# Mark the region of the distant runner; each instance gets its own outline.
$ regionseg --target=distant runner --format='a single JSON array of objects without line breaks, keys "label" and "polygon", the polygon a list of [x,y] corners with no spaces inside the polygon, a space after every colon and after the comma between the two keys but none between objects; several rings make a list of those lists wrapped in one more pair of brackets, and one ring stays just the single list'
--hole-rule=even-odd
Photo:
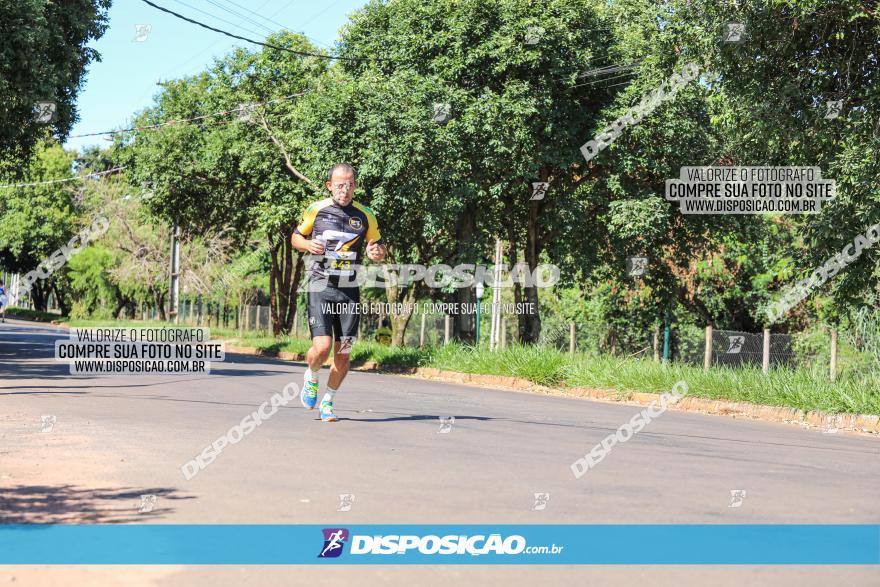
[{"label": "distant runner", "polygon": [[371,209],[352,200],[356,185],[356,170],[347,163],[337,163],[330,168],[326,185],[332,196],[314,203],[306,209],[292,236],[292,244],[297,250],[319,256],[307,267],[308,287],[308,314],[312,344],[306,358],[308,364],[301,393],[301,401],[306,408],[314,409],[319,389],[319,371],[329,355],[331,340],[335,340],[334,355],[325,394],[320,403],[320,416],[323,421],[332,422],[339,420],[333,411],[334,397],[348,371],[351,350],[358,334],[360,293],[359,287],[339,287],[340,277],[351,277],[357,269],[365,244],[367,257],[373,261],[382,261],[386,253],[375,215]]},{"label": "distant runner", "polygon": [[7,305],[8,300],[5,288],[5,282],[0,279],[0,322],[5,322],[5,313]]}]

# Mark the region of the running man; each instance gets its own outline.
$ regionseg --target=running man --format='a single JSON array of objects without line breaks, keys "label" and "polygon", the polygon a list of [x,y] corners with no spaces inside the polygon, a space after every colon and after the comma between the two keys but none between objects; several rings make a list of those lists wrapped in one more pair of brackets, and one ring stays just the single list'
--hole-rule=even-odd
[{"label": "running man", "polygon": [[[358,332],[360,293],[359,286],[347,286],[356,272],[365,245],[367,257],[374,262],[383,260],[386,252],[373,210],[352,200],[356,185],[356,170],[347,163],[337,163],[330,168],[326,185],[332,196],[314,203],[306,209],[291,238],[292,244],[297,250],[314,255],[306,273],[309,280],[308,295],[308,314],[312,345],[306,356],[307,366],[300,400],[307,409],[314,409],[319,389],[319,371],[329,355],[331,342],[335,340],[334,355],[326,390],[319,407],[321,419],[327,423],[339,420],[333,411],[334,398],[349,369],[350,353]],[[346,278],[346,286],[340,286],[340,277]]]}]

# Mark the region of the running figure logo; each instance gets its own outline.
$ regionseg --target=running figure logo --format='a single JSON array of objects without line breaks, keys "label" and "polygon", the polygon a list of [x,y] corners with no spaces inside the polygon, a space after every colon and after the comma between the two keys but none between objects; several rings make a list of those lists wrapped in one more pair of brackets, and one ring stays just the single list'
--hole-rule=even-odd
[{"label": "running figure logo", "polygon": [[339,494],[340,503],[336,511],[345,512],[352,510],[353,501],[355,500],[355,494]]},{"label": "running figure logo", "polygon": [[826,113],[824,118],[830,120],[838,118],[842,110],[843,106],[843,100],[835,100],[831,101],[826,101]]},{"label": "running figure logo", "polygon": [[141,513],[147,513],[152,512],[156,504],[157,500],[157,496],[154,494],[147,494],[145,495],[141,495],[141,504],[138,510],[140,514]]},{"label": "running figure logo", "polygon": [[724,37],[724,41],[730,43],[737,43],[742,42],[746,29],[745,23],[727,23],[727,29]]},{"label": "running figure logo", "polygon": [[728,354],[739,354],[743,347],[745,341],[745,337],[741,335],[730,335],[729,338],[729,347],[726,352]]},{"label": "running figure logo", "polygon": [[824,434],[836,434],[838,431],[838,425],[839,415],[833,415],[826,417],[825,422],[825,428],[823,431]]},{"label": "running figure logo", "polygon": [[549,182],[532,182],[532,195],[530,200],[542,200],[544,197],[549,187]]},{"label": "running figure logo", "polygon": [[326,528],[322,530],[324,538],[323,547],[317,558],[334,558],[338,557],[342,554],[344,545],[347,541],[349,537],[349,533],[348,529],[342,528]]},{"label": "running figure logo", "polygon": [[746,490],[739,489],[730,490],[730,502],[728,506],[730,508],[736,508],[741,507],[746,496]]},{"label": "running figure logo", "polygon": [[433,103],[433,110],[432,121],[436,123],[442,123],[446,122],[448,118],[451,111],[451,107],[450,103]]},{"label": "running figure logo", "polygon": [[342,336],[340,339],[340,346],[337,352],[342,355],[343,354],[350,354],[352,350],[355,340],[355,336]]},{"label": "running figure logo", "polygon": [[41,415],[41,432],[51,432],[54,426],[57,421],[57,417],[54,415]]},{"label": "running figure logo", "polygon": [[48,123],[52,121],[56,112],[56,104],[53,102],[39,102],[34,105],[34,120],[39,123]]},{"label": "running figure logo", "polygon": [[525,35],[524,43],[528,45],[534,45],[540,42],[541,39],[545,32],[545,28],[538,26],[529,26]]},{"label": "running figure logo", "polygon": [[545,510],[548,504],[550,497],[550,493],[534,493],[534,498],[533,511]]},{"label": "running figure logo", "polygon": [[246,103],[240,103],[238,109],[238,119],[245,122],[252,122],[256,113],[257,104],[252,102]]},{"label": "running figure logo", "polygon": [[440,424],[440,428],[437,433],[448,433],[451,431],[455,421],[455,416],[439,416]]},{"label": "running figure logo", "polygon": [[641,277],[647,272],[648,266],[648,257],[629,257],[627,260],[627,274],[632,277]]},{"label": "running figure logo", "polygon": [[152,28],[151,24],[135,24],[135,36],[132,42],[142,42],[146,41],[150,33]]}]

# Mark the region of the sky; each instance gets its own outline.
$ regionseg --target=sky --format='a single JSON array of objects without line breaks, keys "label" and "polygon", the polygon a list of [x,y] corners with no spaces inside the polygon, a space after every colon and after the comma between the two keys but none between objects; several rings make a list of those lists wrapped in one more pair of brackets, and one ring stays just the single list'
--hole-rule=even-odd
[{"label": "sky", "polygon": [[[254,49],[259,47],[199,27],[153,8],[140,0],[114,0],[109,16],[109,27],[103,36],[90,44],[101,54],[102,61],[89,66],[85,82],[77,98],[79,121],[72,129],[71,135],[99,132],[128,126],[134,114],[152,103],[152,99],[159,89],[156,82],[197,73],[237,46]],[[319,47],[332,48],[339,28],[348,20],[348,15],[365,4],[365,0],[151,0],[156,4],[218,28],[261,41],[272,31],[286,27],[290,30],[304,33]],[[92,145],[110,145],[104,137],[68,138],[66,148],[80,149]],[[144,40],[137,40],[137,25],[150,25]]]}]

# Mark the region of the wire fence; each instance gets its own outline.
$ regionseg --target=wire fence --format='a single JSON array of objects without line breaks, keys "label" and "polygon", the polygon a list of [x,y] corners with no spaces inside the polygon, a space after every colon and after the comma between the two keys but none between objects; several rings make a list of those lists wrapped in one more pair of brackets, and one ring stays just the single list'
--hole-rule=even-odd
[{"label": "wire fence", "polygon": [[[713,330],[711,334],[710,351],[709,355],[712,366],[740,367],[745,366],[762,366],[764,351],[764,334],[733,330]],[[771,367],[785,366],[794,367],[800,364],[800,359],[793,349],[793,337],[788,334],[770,333],[768,361]],[[677,334],[678,344],[678,360],[692,365],[704,365],[706,356],[706,335],[696,336],[691,333]]]},{"label": "wire fence", "polygon": [[861,327],[839,332],[831,327],[824,327],[805,333],[796,334],[700,328],[688,325],[672,327],[667,341],[660,329],[623,329],[615,325],[598,323],[556,323],[542,330],[539,344],[556,350],[598,355],[671,361],[704,368],[761,368],[816,369],[825,370],[833,379],[838,372],[838,337],[847,344],[845,364],[848,370],[869,371],[880,371],[880,321],[879,317],[876,321],[862,320]]},{"label": "wire fence", "polygon": [[[551,319],[543,322],[538,344],[558,351],[585,354],[672,361],[707,368],[818,368],[829,370],[833,379],[837,368],[837,331],[826,327],[807,333],[794,334],[716,329],[709,330],[690,325],[674,325],[666,341],[660,328],[633,329],[601,322],[567,322]],[[178,323],[213,328],[226,328],[272,336],[271,306],[252,304],[233,305],[214,302],[201,302],[196,298],[182,298],[179,306]],[[880,371],[880,316],[864,314],[849,329],[840,332],[840,339],[847,347],[847,368],[862,371]],[[416,311],[409,317],[401,344],[406,347],[441,346],[455,339],[453,317],[442,314],[426,314]],[[381,314],[362,314],[357,339],[392,344],[393,326],[390,316]],[[497,345],[502,349],[517,340],[518,323],[516,315],[501,315]],[[310,336],[304,300],[299,301],[289,337],[306,339]],[[144,304],[133,308],[125,308],[120,317],[126,319],[157,320],[161,317],[156,307]],[[480,346],[488,348],[491,328],[491,313],[482,316]],[[475,315],[467,315],[462,324],[467,344],[474,344]]]}]

